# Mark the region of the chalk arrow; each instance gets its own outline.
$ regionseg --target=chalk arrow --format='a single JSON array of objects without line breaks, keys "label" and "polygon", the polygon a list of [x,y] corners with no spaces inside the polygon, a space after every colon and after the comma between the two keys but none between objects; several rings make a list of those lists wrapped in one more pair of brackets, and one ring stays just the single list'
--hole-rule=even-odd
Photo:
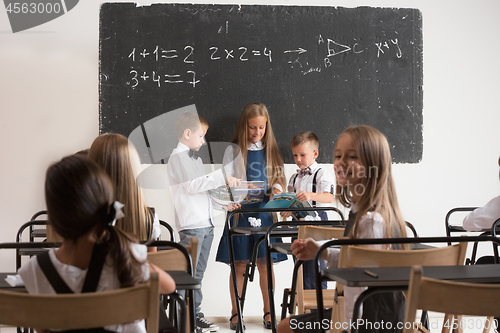
[{"label": "chalk arrow", "polygon": [[302,48],[300,48],[296,50],[287,50],[283,52],[286,53],[296,53],[301,54],[306,52],[308,51]]}]

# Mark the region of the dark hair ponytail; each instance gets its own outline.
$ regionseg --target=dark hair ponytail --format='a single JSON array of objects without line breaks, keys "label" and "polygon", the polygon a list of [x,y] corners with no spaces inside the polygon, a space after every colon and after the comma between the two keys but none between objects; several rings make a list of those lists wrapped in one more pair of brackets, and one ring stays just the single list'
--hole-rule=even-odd
[{"label": "dark hair ponytail", "polygon": [[142,262],[137,261],[132,252],[131,243],[136,241],[132,236],[125,233],[111,225],[115,217],[113,186],[109,178],[103,170],[94,162],[85,157],[75,155],[71,155],[52,165],[47,169],[45,185],[45,193],[49,222],[57,233],[66,240],[75,240],[85,235],[94,228],[96,240],[102,244],[106,253],[110,255],[117,270],[118,277],[122,287],[131,286],[140,281],[142,274]]}]

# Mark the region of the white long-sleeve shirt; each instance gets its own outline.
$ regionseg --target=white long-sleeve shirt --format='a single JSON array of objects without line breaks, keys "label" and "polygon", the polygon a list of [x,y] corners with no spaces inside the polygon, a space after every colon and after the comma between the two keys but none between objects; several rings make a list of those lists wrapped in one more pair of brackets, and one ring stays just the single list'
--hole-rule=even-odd
[{"label": "white long-sleeve shirt", "polygon": [[498,196],[489,201],[484,207],[477,208],[472,212],[467,215],[463,222],[463,226],[465,230],[472,231],[482,231],[480,230],[491,228],[493,224],[500,216],[500,196]]},{"label": "white long-sleeve shirt", "polygon": [[[385,238],[386,224],[380,213],[369,212],[359,220],[357,227],[358,239],[374,238]],[[349,323],[352,319],[354,305],[357,299],[362,292],[368,288],[364,287],[350,287],[344,286],[344,298],[346,322]],[[338,267],[339,256],[340,252],[340,248],[327,248],[327,261],[326,263],[328,267]],[[386,249],[386,244],[374,244],[372,245],[364,245],[364,247],[375,249]],[[356,205],[352,205],[351,210],[354,212],[358,211]],[[362,306],[360,309],[360,316],[362,313]]]},{"label": "white long-sleeve shirt", "polygon": [[195,158],[188,156],[189,148],[183,144],[179,142],[178,146],[174,149],[167,165],[167,172],[169,177],[170,189],[174,201],[175,217],[175,224],[178,231],[186,229],[194,229],[212,226],[213,214],[213,208],[207,190],[214,189],[225,184],[224,175],[220,169],[210,174],[206,175],[203,163],[200,157]]}]

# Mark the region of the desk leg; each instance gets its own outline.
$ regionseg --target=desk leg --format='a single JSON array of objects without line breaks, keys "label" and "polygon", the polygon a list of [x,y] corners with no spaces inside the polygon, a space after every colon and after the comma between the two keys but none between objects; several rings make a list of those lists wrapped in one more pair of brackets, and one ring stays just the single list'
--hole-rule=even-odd
[{"label": "desk leg", "polygon": [[241,310],[243,313],[245,299],[246,297],[246,293],[248,282],[248,281],[253,282],[257,259],[259,245],[264,239],[264,237],[260,237],[254,246],[252,254],[252,259],[247,263],[245,272],[243,285],[242,288],[242,294],[240,298],[241,302]]},{"label": "desk leg", "polygon": [[237,310],[238,320],[238,325],[235,333],[243,332],[242,309],[241,309],[239,293],[236,274],[234,258],[232,239],[232,235],[230,231],[227,223],[225,224],[226,231],[228,242],[228,248],[230,264],[231,273],[234,293],[234,298],[235,296]]},{"label": "desk leg", "polygon": [[275,305],[274,300],[273,277],[273,264],[271,258],[270,248],[266,241],[265,251],[266,257],[267,271],[268,287],[269,299],[271,318],[272,328],[272,332],[275,333],[277,332],[276,322]]},{"label": "desk leg", "polygon": [[[195,307],[194,294],[194,290],[190,289],[191,290],[186,290],[186,295],[189,295],[189,314],[190,322],[191,332],[196,333],[196,314]],[[186,330],[187,332],[187,328],[186,326]]]}]

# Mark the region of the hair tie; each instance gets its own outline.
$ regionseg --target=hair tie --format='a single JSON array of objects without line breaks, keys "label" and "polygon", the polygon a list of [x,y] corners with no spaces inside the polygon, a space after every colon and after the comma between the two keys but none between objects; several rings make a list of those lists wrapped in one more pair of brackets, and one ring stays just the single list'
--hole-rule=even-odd
[{"label": "hair tie", "polygon": [[125,216],[121,209],[122,207],[123,209],[124,205],[118,201],[115,200],[111,206],[110,204],[109,215],[109,219],[107,223],[108,226],[115,226],[116,222],[116,220],[124,217]]}]

